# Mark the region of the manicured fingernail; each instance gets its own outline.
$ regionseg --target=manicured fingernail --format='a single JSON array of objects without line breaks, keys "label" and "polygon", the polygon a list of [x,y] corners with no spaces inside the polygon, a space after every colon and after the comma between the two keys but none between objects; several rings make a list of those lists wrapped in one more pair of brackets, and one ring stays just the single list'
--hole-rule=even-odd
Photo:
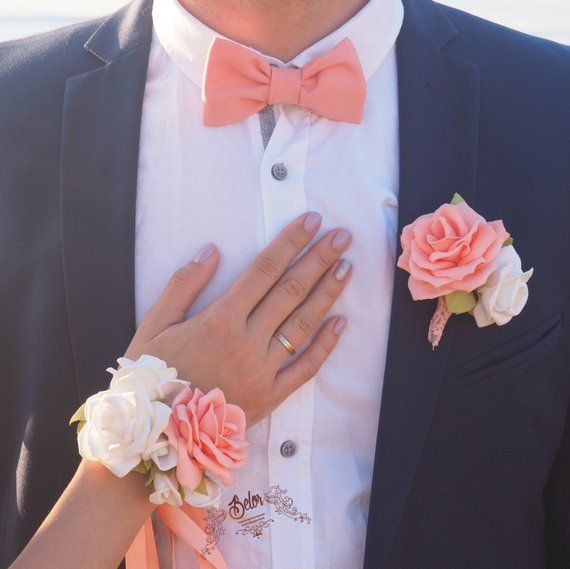
[{"label": "manicured fingernail", "polygon": [[337,319],[333,327],[333,330],[334,334],[339,335],[343,332],[347,324],[347,318],[343,316]]},{"label": "manicured fingernail", "polygon": [[210,243],[203,247],[194,260],[195,263],[201,263],[199,264],[205,263],[210,260],[213,256],[216,250],[215,244]]},{"label": "manicured fingernail", "polygon": [[350,262],[344,259],[342,259],[338,264],[334,272],[335,278],[340,281],[344,280],[347,276],[352,266]]},{"label": "manicured fingernail", "polygon": [[342,229],[337,232],[332,241],[332,245],[335,250],[341,250],[348,244],[352,237],[350,233],[346,229]]},{"label": "manicured fingernail", "polygon": [[318,213],[314,212],[310,212],[305,218],[304,223],[304,229],[308,232],[312,232],[318,229],[321,224],[322,220],[322,216]]}]

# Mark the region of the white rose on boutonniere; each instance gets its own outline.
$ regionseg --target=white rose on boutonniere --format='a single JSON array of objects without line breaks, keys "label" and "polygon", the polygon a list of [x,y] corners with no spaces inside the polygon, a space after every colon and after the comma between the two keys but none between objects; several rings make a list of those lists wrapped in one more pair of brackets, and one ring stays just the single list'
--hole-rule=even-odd
[{"label": "white rose on boutonniere", "polygon": [[520,258],[512,245],[503,247],[496,260],[496,268],[483,286],[477,289],[478,300],[473,312],[478,327],[485,327],[494,323],[500,326],[506,324],[514,317],[520,314],[528,299],[528,288],[527,283],[533,273],[533,269],[523,272]]},{"label": "white rose on boutonniere", "polygon": [[87,460],[99,461],[119,477],[123,477],[136,467],[156,444],[167,425],[171,414],[171,408],[166,404],[159,401],[152,401],[143,383],[132,382],[131,391],[120,391],[110,390],[100,392],[88,398],[83,408],[84,421],[78,436],[79,453]]}]

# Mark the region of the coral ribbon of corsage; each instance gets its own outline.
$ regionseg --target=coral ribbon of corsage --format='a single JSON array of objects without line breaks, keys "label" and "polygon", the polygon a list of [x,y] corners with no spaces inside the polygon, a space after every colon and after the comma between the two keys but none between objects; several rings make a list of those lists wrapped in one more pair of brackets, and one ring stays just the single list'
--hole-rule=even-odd
[{"label": "coral ribbon of corsage", "polygon": [[[157,512],[164,523],[173,534],[179,538],[194,551],[200,569],[228,569],[226,564],[218,549],[209,547],[207,540],[207,535],[204,530],[205,522],[202,512],[185,503],[181,508],[165,504],[157,507]],[[125,558],[127,569],[159,569],[158,558],[151,517],[149,517],[138,533],[130,547]],[[173,567],[182,567],[180,556],[185,557],[185,547],[175,547],[173,542]]]},{"label": "coral ribbon of corsage", "polygon": [[151,517],[149,516],[137,534],[133,542],[126,553],[125,560],[127,569],[159,569],[158,557]]}]

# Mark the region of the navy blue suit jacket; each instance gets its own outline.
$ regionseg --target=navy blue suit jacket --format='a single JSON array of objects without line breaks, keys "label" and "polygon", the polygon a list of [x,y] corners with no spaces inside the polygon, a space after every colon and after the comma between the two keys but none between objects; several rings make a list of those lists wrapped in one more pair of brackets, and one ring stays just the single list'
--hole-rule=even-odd
[{"label": "navy blue suit jacket", "polygon": [[[524,35],[427,0],[405,0],[405,20],[398,44],[401,175],[399,229],[459,193],[487,219],[503,219],[527,268],[534,267],[529,302],[523,313],[506,326],[479,329],[470,316],[452,318],[440,348],[433,352],[425,337],[434,303],[411,301],[405,272],[397,270],[366,545],[365,569],[568,569],[570,565],[570,327],[565,323],[570,311],[570,53],[567,47]],[[105,368],[124,351],[134,332],[134,214],[141,111],[151,33],[151,0],[136,0],[108,19],[93,21],[0,46],[0,481],[1,497],[0,564],[5,568],[27,542],[71,477],[78,461],[73,429],[68,428],[67,419],[86,396],[106,386]]]}]

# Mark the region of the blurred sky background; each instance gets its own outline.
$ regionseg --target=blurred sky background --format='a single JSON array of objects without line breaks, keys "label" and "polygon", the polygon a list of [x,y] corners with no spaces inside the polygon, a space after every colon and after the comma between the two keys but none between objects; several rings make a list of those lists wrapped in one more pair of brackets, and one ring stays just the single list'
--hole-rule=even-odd
[{"label": "blurred sky background", "polygon": [[[124,4],[126,0],[0,0],[0,41],[33,34],[86,19],[108,14]],[[570,45],[570,0],[442,0],[445,3],[519,30]]]}]

